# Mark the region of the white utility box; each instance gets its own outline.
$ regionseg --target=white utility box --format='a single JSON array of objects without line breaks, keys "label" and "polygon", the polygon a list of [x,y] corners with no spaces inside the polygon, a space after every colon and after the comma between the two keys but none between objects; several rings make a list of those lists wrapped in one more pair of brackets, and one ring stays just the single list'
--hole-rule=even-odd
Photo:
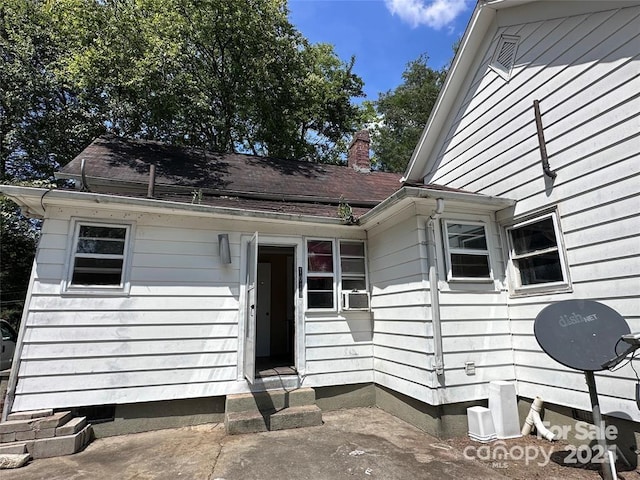
[{"label": "white utility box", "polygon": [[515,385],[514,383],[505,381],[491,381],[489,387],[489,410],[490,410],[498,439],[504,439],[520,437],[521,431],[517,405],[517,399]]},{"label": "white utility box", "polygon": [[468,435],[472,440],[484,443],[488,443],[497,439],[496,432],[490,410],[487,407],[475,406],[467,408],[468,430]]}]

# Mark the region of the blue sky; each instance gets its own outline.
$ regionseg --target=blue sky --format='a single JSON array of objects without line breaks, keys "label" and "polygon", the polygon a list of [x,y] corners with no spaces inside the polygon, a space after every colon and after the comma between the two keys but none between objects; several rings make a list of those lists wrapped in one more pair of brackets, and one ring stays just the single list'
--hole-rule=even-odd
[{"label": "blue sky", "polygon": [[354,71],[364,80],[364,88],[368,100],[376,100],[379,93],[392,89],[402,83],[402,74],[408,62],[415,59],[422,53],[428,53],[430,67],[441,68],[453,57],[452,45],[463,34],[475,4],[475,0],[289,0],[290,20],[304,36],[314,43],[320,42],[333,44],[338,55],[346,61],[354,54],[356,59]]}]

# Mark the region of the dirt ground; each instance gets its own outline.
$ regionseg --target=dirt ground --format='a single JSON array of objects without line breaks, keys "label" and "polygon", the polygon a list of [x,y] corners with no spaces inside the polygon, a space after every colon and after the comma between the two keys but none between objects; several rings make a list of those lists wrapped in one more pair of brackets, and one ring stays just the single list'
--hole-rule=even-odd
[{"label": "dirt ground", "polygon": [[[516,480],[532,480],[536,479],[553,480],[601,480],[600,464],[586,461],[594,456],[583,447],[578,451],[571,445],[564,441],[551,442],[533,435],[525,437],[497,441],[485,444],[473,441],[467,437],[460,437],[444,441],[449,445],[480,462],[504,476]],[[619,461],[616,465],[619,480],[640,480],[640,471],[630,467]]]}]

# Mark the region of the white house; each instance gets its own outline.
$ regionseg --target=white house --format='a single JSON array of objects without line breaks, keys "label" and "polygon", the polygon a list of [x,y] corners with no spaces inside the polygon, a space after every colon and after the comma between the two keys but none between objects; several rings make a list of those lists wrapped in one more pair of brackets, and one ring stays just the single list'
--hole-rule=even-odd
[{"label": "white house", "polygon": [[[404,176],[368,171],[366,134],[356,135],[348,167],[181,150],[154,143],[100,137],[58,174],[76,183],[76,189],[47,190],[13,186],[0,186],[1,191],[44,222],[16,351],[8,398],[11,411],[111,405],[117,418],[170,414],[176,401],[198,413],[216,414],[225,395],[282,386],[315,388],[320,406],[378,405],[442,437],[465,433],[465,407],[486,401],[490,380],[514,380],[523,405],[540,394],[553,421],[569,422],[591,409],[583,374],[561,366],[542,352],[533,335],[533,319],[548,303],[577,298],[599,300],[623,314],[633,331],[640,330],[638,193],[640,112],[640,5],[637,1],[549,2],[479,1],[438,101]],[[624,430],[637,433],[640,414],[635,402],[636,375],[628,364],[616,372],[596,375],[603,413]],[[628,444],[640,441],[632,432]]]},{"label": "white house", "polygon": [[[542,353],[533,336],[533,321],[544,305],[566,299],[594,299],[612,307],[625,317],[633,332],[640,330],[639,261],[640,206],[638,175],[640,171],[640,8],[637,2],[506,2],[487,2],[476,9],[441,96],[418,145],[405,176],[407,180],[428,182],[517,201],[513,207],[498,212],[496,218],[505,260],[507,281],[505,288],[511,351],[519,395],[530,398],[538,394],[551,403],[589,410],[589,401],[582,373],[564,368]],[[603,409],[640,422],[640,412],[635,401],[636,376],[629,365],[615,372],[596,377]],[[547,166],[541,158],[541,145],[546,149]],[[536,124],[536,108],[539,114],[539,130]]]}]

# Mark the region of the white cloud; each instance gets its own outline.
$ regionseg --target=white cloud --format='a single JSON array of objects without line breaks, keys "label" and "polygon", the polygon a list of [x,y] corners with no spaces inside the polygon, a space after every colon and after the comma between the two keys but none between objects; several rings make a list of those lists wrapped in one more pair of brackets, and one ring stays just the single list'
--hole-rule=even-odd
[{"label": "white cloud", "polygon": [[425,25],[438,30],[448,25],[467,8],[467,0],[385,0],[386,7],[393,15],[397,15],[404,21],[408,23],[414,28],[421,25]]}]

